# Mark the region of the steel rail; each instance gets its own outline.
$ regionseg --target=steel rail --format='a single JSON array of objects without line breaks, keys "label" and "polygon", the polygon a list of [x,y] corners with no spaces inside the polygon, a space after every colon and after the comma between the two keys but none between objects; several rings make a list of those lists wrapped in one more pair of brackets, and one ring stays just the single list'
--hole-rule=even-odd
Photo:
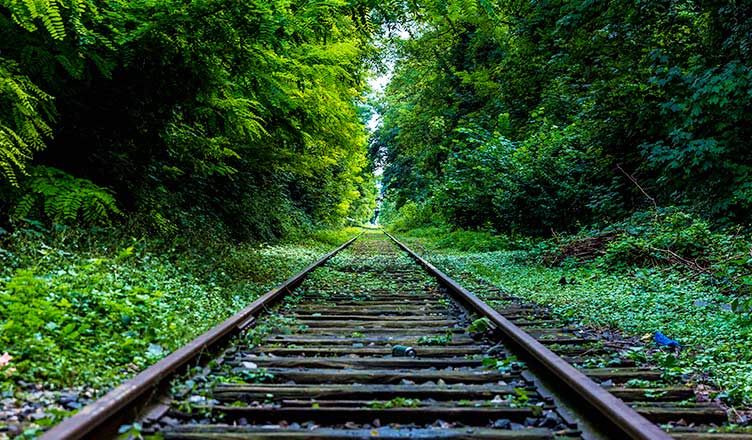
[{"label": "steel rail", "polygon": [[385,230],[384,233],[466,304],[493,322],[504,335],[516,343],[532,357],[602,414],[631,439],[648,440],[672,440],[671,436],[589,378],[510,321],[426,260],[418,255]]},{"label": "steel rail", "polygon": [[243,309],[213,328],[209,330],[129,380],[112,390],[71,417],[66,419],[49,430],[40,438],[44,440],[75,440],[91,436],[99,429],[117,430],[118,426],[113,426],[117,421],[118,414],[135,404],[144,407],[159,387],[183,368],[231,336],[248,327],[252,322],[253,317],[273,302],[291,291],[303,281],[308,274],[354,242],[362,232],[265,294]]}]

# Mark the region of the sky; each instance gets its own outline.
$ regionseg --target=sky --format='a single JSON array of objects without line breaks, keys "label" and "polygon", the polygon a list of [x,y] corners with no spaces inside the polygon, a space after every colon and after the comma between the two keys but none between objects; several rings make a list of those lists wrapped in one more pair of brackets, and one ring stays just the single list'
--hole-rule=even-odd
[{"label": "sky", "polygon": [[[384,40],[382,49],[388,52],[392,52],[391,54],[384,57],[383,61],[385,69],[380,73],[374,71],[372,76],[367,80],[372,90],[372,95],[377,96],[382,95],[392,76],[396,60],[392,49],[391,51],[389,40]],[[396,28],[385,29],[387,34],[396,36],[403,40],[410,39],[410,35],[403,27],[399,26]],[[368,130],[372,132],[378,127],[380,121],[380,115],[375,112],[367,123]]]},{"label": "sky", "polygon": [[[376,96],[382,95],[386,86],[391,78],[392,70],[392,66],[389,66],[387,73],[369,78],[368,82],[372,90],[372,94]],[[374,132],[380,123],[381,118],[379,113],[374,111],[371,116],[366,125],[369,131]]]}]

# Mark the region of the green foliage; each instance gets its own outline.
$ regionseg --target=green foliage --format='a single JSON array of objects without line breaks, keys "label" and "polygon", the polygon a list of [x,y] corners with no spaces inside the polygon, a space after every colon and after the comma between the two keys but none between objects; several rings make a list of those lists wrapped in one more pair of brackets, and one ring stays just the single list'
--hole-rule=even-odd
[{"label": "green foliage", "polygon": [[294,318],[271,315],[261,323],[255,325],[244,333],[243,338],[248,345],[260,345],[264,338],[275,332],[285,334],[292,334],[304,330],[307,326],[299,324]]},{"label": "green foliage", "polygon": [[91,26],[92,22],[101,19],[94,3],[88,0],[25,0],[2,2],[3,11],[0,15],[0,78],[0,182],[18,186],[18,177],[26,174],[26,168],[35,153],[45,148],[53,133],[53,124],[56,114],[48,85],[55,82],[59,83],[69,77],[83,78],[87,61],[91,62],[100,73],[109,74],[111,66],[102,54],[112,48],[112,44]]},{"label": "green foliage", "polygon": [[742,313],[750,313],[752,304],[748,299],[752,289],[752,259],[747,236],[742,234],[740,229],[714,230],[708,222],[695,215],[689,214],[675,207],[669,207],[637,212],[625,220],[613,223],[601,229],[587,229],[572,237],[558,236],[556,245],[539,246],[538,251],[544,254],[543,260],[561,262],[564,267],[569,267],[578,262],[590,261],[603,269],[630,270],[636,267],[653,268],[676,266],[695,274],[707,276],[714,285],[740,295],[732,303],[734,309]]},{"label": "green foliage", "polygon": [[[229,0],[211,0],[204,2],[154,1],[29,0],[5,2],[0,15],[0,171],[5,189],[28,216],[45,213],[29,207],[34,188],[40,187],[37,177],[27,177],[26,168],[32,159],[115,191],[121,208],[141,226],[168,236],[187,229],[208,227],[228,231],[240,238],[273,238],[328,225],[355,224],[371,216],[375,198],[374,180],[366,159],[366,137],[358,101],[365,89],[364,76],[373,28],[368,19],[372,6],[325,0],[311,2],[253,1],[240,8]],[[76,219],[67,211],[46,214],[51,221]],[[49,177],[61,180],[59,186],[71,186],[71,180],[58,173]],[[90,211],[84,206],[78,218],[87,222]],[[1,205],[0,215],[8,214],[9,206]],[[90,199],[104,201],[102,192]],[[110,212],[114,204],[103,203]]]},{"label": "green foliage", "polygon": [[460,250],[481,252],[484,251],[493,251],[507,249],[514,247],[513,242],[507,238],[503,236],[484,231],[473,231],[457,229],[444,235],[437,235],[436,245],[440,247],[449,247]]},{"label": "green foliage", "polygon": [[26,77],[18,73],[18,65],[0,57],[0,176],[14,186],[18,186],[18,173],[24,174],[28,163],[34,152],[41,150],[44,146],[44,140],[53,134],[49,124],[51,97],[36,86]]},{"label": "green foliage", "polygon": [[660,210],[637,212],[623,222],[615,223],[604,229],[603,233],[616,232],[616,237],[607,244],[603,260],[607,265],[646,265],[662,262],[678,262],[674,259],[679,257],[707,265],[713,259],[737,245],[739,251],[744,251],[742,243],[732,241],[724,234],[712,231],[708,222],[674,208],[664,208]]},{"label": "green foliage", "polygon": [[470,333],[483,333],[491,329],[491,321],[487,318],[484,317],[474,320],[469,327],[468,325],[467,332]]},{"label": "green foliage", "polygon": [[[246,305],[258,296],[330,250],[332,246],[310,238],[293,243],[275,246],[243,245],[238,247],[216,236],[202,245],[194,243],[192,253],[163,248],[158,240],[151,239],[135,242],[127,237],[118,242],[113,229],[100,230],[92,229],[78,235],[71,228],[58,227],[59,233],[22,229],[2,237],[0,257],[0,344],[13,358],[9,366],[15,368],[11,375],[0,375],[0,387],[13,390],[18,379],[55,389],[83,385],[103,392],[147,366],[152,364]],[[281,326],[292,333],[298,328],[293,321],[270,322],[268,330]]]},{"label": "green foliage", "polygon": [[514,370],[518,371],[525,367],[524,362],[519,361],[515,356],[511,355],[505,357],[501,359],[491,358],[484,358],[482,361],[482,365],[486,367],[495,369],[502,373],[507,374]]},{"label": "green foliage", "polygon": [[401,232],[408,231],[415,228],[436,224],[439,218],[434,211],[432,206],[428,203],[419,204],[410,200],[401,207],[397,211],[393,211],[393,207],[387,205],[384,210],[386,212],[381,216],[382,222],[388,224],[391,229],[397,232]]},{"label": "green foliage", "polygon": [[418,408],[421,404],[421,400],[401,397],[397,397],[387,401],[375,401],[369,402],[369,407],[374,408],[382,409],[397,408]]},{"label": "green foliage", "polygon": [[592,160],[588,158],[584,150],[577,146],[577,126],[562,128],[543,122],[539,130],[523,142],[517,143],[510,141],[498,132],[489,133],[481,129],[459,129],[463,137],[455,140],[455,153],[451,154],[444,164],[443,172],[446,177],[436,188],[435,202],[451,223],[467,227],[484,227],[496,230],[533,233],[548,230],[562,224],[570,224],[582,217],[583,208],[590,200],[588,169],[592,167]]},{"label": "green foliage", "polygon": [[141,434],[143,429],[142,425],[137,422],[132,424],[126,424],[119,427],[118,432],[118,439],[121,440],[138,439],[143,438]]},{"label": "green foliage", "polygon": [[[364,47],[361,42],[368,35],[350,17],[350,5],[325,1],[293,5],[283,2],[255,2],[251,8],[236,9],[223,0],[218,0],[205,5],[168,2],[132,6],[123,25],[137,28],[126,52],[137,58],[145,51],[150,58],[146,69],[165,79],[153,85],[155,96],[147,98],[150,111],[145,113],[134,102],[126,101],[137,112],[134,116],[138,121],[156,111],[160,118],[153,127],[163,135],[154,142],[164,142],[166,155],[156,150],[146,150],[148,160],[133,156],[133,148],[125,151],[129,161],[143,168],[167,190],[180,194],[177,205],[207,212],[232,227],[234,233],[270,238],[290,233],[311,223],[338,225],[357,208],[355,201],[368,193],[361,190],[366,168],[364,131],[354,102],[361,93]],[[125,63],[127,87],[137,87],[145,73],[139,63]],[[165,213],[174,200],[155,199],[157,212]],[[146,194],[154,192],[148,179],[142,180]],[[104,83],[99,86],[106,91],[119,85]],[[165,76],[164,65],[171,65],[172,75]]]},{"label": "green foliage", "polygon": [[[440,249],[448,248],[465,251],[494,251],[512,249],[518,248],[525,241],[521,238],[512,239],[509,237],[485,231],[469,230],[458,228],[454,228],[445,224],[441,224],[437,226],[423,226],[408,228],[399,228],[408,231],[411,237],[424,238],[431,241],[432,245]],[[397,220],[387,226],[389,229],[394,230],[394,224],[401,224]]]},{"label": "green foliage", "polygon": [[245,369],[239,372],[241,378],[248,383],[264,383],[273,381],[274,375],[270,373],[264,368],[260,368],[256,369]]},{"label": "green foliage", "polygon": [[[735,59],[718,66],[709,66],[695,62],[680,70],[661,60],[654,61],[655,76],[650,78],[653,85],[669,85],[679,92],[668,96],[662,106],[662,116],[668,121],[663,138],[643,143],[640,149],[651,171],[661,171],[657,183],[666,186],[665,191],[676,191],[696,200],[715,217],[726,219],[744,220],[735,216],[750,206],[749,165],[744,161],[747,151],[741,144],[742,137],[750,134],[743,126],[750,110],[748,102],[752,94],[752,70],[747,63]],[[699,180],[703,181],[704,185],[694,185]]]},{"label": "green foliage", "polygon": [[78,8],[86,8],[87,2],[83,1],[76,5],[71,2],[66,2],[58,0],[43,0],[39,1],[31,0],[15,1],[7,2],[3,6],[10,7],[10,11],[13,19],[16,23],[25,29],[32,32],[38,29],[37,23],[40,22],[51,37],[58,40],[62,40],[66,34],[61,12],[61,8],[73,7]]},{"label": "green foliage", "polygon": [[[748,386],[752,371],[752,361],[748,348],[752,340],[749,314],[736,312],[730,306],[739,295],[740,284],[721,277],[721,262],[730,260],[728,254],[709,255],[713,247],[704,250],[707,260],[719,262],[711,272],[698,272],[682,264],[663,261],[659,267],[656,260],[640,260],[648,267],[623,266],[618,270],[598,259],[591,264],[567,264],[550,268],[541,264],[541,246],[535,245],[515,249],[496,252],[464,252],[445,248],[438,252],[432,252],[434,240],[423,238],[418,241],[425,247],[424,256],[432,263],[465,285],[471,286],[482,278],[512,295],[545,305],[560,319],[598,328],[611,328],[638,335],[649,334],[659,331],[681,341],[684,348],[676,358],[673,353],[630,352],[627,357],[664,366],[668,379],[676,375],[686,375],[700,381],[708,377],[722,390],[720,397],[734,404],[752,402],[752,388]],[[655,220],[654,213],[649,213],[642,221],[631,220],[647,229],[648,242],[666,246],[672,243],[670,237],[681,238],[682,225],[689,227],[699,221],[677,211],[668,210],[658,217],[665,222],[665,226],[652,225]],[[728,234],[720,243],[749,243],[748,239]],[[487,289],[479,288],[474,291],[482,298],[493,301],[495,294],[487,299]],[[562,276],[573,281],[565,286],[558,284]],[[702,238],[704,233],[692,232]],[[665,264],[677,264],[672,269]],[[734,246],[725,250],[733,253]]]},{"label": "green foliage", "polygon": [[371,156],[385,165],[384,178],[388,205],[394,213],[411,201],[430,205],[453,226],[511,233],[543,235],[579,229],[579,225],[618,220],[652,202],[675,205],[721,224],[737,222],[747,226],[750,212],[749,149],[752,81],[747,38],[752,27],[752,15],[746,6],[704,2],[593,2],[584,0],[553,4],[464,0],[405,7],[408,36],[387,41],[398,57],[391,82],[377,104],[383,123],[373,137]]},{"label": "green foliage", "polygon": [[418,345],[433,346],[447,345],[450,344],[453,338],[453,334],[451,331],[447,330],[444,335],[438,336],[420,336],[417,340]]},{"label": "green foliage", "polygon": [[334,230],[335,229],[330,229],[318,230],[311,235],[312,238],[322,243],[335,247],[342,244],[362,231],[362,229],[351,227]]},{"label": "green foliage", "polygon": [[107,223],[114,217],[122,214],[118,208],[113,193],[106,189],[98,186],[86,179],[78,179],[62,171],[48,167],[36,167],[32,172],[32,176],[25,184],[25,194],[17,203],[13,212],[13,218],[20,219],[27,217],[35,210],[40,213],[34,217],[48,218],[55,223],[68,224],[78,222],[85,224],[98,224]]}]

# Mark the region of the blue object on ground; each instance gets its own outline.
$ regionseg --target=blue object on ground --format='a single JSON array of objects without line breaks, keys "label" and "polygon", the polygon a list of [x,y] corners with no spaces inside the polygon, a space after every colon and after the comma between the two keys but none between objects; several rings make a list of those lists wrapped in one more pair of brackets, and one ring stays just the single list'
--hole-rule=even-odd
[{"label": "blue object on ground", "polygon": [[653,339],[657,344],[665,346],[674,348],[681,348],[681,347],[678,341],[670,338],[666,336],[662,333],[660,331],[656,331]]}]

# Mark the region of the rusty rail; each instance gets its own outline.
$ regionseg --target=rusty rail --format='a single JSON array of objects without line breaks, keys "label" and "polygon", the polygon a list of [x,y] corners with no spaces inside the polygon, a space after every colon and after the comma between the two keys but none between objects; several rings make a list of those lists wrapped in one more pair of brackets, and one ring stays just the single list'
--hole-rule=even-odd
[{"label": "rusty rail", "polygon": [[132,379],[128,380],[99,399],[83,408],[80,412],[58,424],[44,434],[41,440],[69,440],[85,438],[102,438],[106,435],[99,435],[97,431],[104,430],[110,431],[117,430],[122,412],[133,406],[144,408],[153,400],[158,389],[182,369],[232,336],[250,325],[253,317],[269,305],[291,291],[302,282],[311,271],[320,266],[357,239],[361,233],[321,258],[297,274],[271,290],[237,313],[140,373]]},{"label": "rusty rail", "polygon": [[505,336],[515,342],[533,358],[585,401],[597,410],[631,439],[648,440],[669,440],[673,438],[664,431],[579,371],[499,313],[430,263],[418,255],[390,234],[384,231],[400,248],[406,252],[463,302],[479,313],[491,320]]}]

